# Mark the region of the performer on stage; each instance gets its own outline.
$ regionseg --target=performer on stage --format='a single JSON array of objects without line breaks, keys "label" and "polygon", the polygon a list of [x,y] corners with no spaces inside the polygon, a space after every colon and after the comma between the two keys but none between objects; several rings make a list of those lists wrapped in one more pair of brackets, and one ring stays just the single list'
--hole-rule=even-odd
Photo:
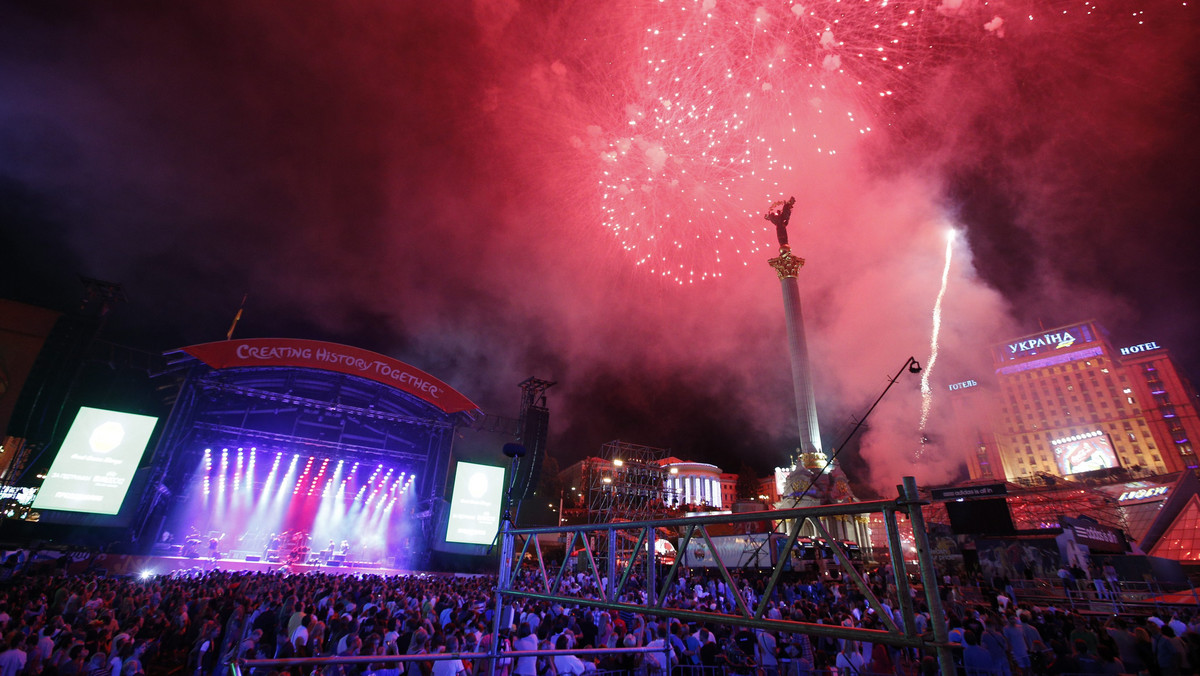
[{"label": "performer on stage", "polygon": [[219,548],[220,542],[225,538],[225,533],[222,533],[218,536],[211,537],[209,541],[209,555],[211,559],[215,561],[218,557],[219,553]]},{"label": "performer on stage", "polygon": [[279,534],[271,533],[271,534],[267,541],[267,545],[263,555],[263,559],[270,560],[271,552],[273,551],[277,553],[280,548],[282,540]]}]

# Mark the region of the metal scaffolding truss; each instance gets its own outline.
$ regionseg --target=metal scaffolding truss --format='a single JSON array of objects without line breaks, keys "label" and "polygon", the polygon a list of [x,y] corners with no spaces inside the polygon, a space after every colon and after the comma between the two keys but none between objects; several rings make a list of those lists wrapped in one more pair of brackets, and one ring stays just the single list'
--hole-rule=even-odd
[{"label": "metal scaffolding truss", "polygon": [[197,384],[201,389],[218,391],[252,399],[290,404],[312,411],[326,412],[332,415],[352,414],[369,419],[435,428],[452,429],[455,425],[455,420],[447,418],[435,418],[410,415],[339,402],[333,403],[310,397],[297,396],[286,392],[279,392],[227,383],[211,377],[199,380]]},{"label": "metal scaffolding truss", "polygon": [[616,441],[612,441],[602,447],[601,462],[589,466],[589,475],[586,479],[588,487],[588,515],[590,523],[607,523],[614,520],[635,521],[661,517],[666,514],[666,505],[672,501],[665,484],[670,472],[660,463],[668,457],[669,450]]},{"label": "metal scaffolding truss", "polygon": [[[774,557],[768,582],[753,607],[737,593],[735,614],[673,607],[669,602],[682,572],[679,557],[668,567],[653,553],[659,531],[679,531],[681,552],[693,541],[704,542],[713,557],[713,564],[726,585],[738,588],[708,528],[763,520],[762,512],[550,528],[514,528],[510,520],[502,523],[500,567],[496,595],[496,609],[519,598],[668,617],[687,622],[703,622],[936,650],[943,676],[953,676],[955,668],[922,511],[915,479],[905,476],[898,499],[773,510],[769,518],[786,524],[786,538]],[[769,618],[765,611],[784,571],[791,569],[794,548],[804,525],[809,524],[826,540],[844,577],[863,595],[884,625],[884,629],[867,629]],[[896,514],[905,514],[912,525],[925,598],[931,614],[932,640],[916,632],[912,591],[906,574],[895,575],[896,595],[902,620],[895,622],[842,547],[821,523],[824,518],[882,513],[890,548],[892,570],[905,571]],[[569,557],[555,568],[548,565],[539,545],[539,535],[557,535],[568,540],[566,552],[578,551],[578,567],[595,582],[596,592],[569,594],[563,582],[569,570]],[[637,542],[625,555],[617,543],[624,537]],[[532,575],[518,564],[529,557],[534,561]],[[498,632],[501,613],[497,612],[493,630]]]},{"label": "metal scaffolding truss", "polygon": [[1119,529],[1128,529],[1124,517],[1124,510],[1119,507],[1116,500],[1091,486],[1070,481],[1057,481],[1053,483],[1047,482],[1045,488],[1010,491],[1008,501],[1016,527],[1028,529],[1059,526],[1059,516],[1075,514],[1090,516],[1103,525]]},{"label": "metal scaffolding truss", "polygon": [[[1032,530],[1060,527],[1059,517],[1076,515],[1090,517],[1101,525],[1116,529],[1129,531],[1128,514],[1117,500],[1101,491],[1094,485],[1047,474],[1031,476],[1032,481],[1009,482],[1005,498],[1015,527],[1019,530]],[[945,502],[934,501],[926,509],[927,520],[934,523],[950,524]]]}]

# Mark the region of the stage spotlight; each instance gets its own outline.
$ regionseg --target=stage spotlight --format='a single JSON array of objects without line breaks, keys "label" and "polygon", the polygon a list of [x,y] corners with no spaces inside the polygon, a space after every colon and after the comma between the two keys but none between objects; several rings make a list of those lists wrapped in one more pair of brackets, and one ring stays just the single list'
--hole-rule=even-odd
[{"label": "stage spotlight", "polygon": [[142,580],[146,580],[153,576],[153,571],[149,570],[142,570],[139,574],[139,578]]},{"label": "stage spotlight", "polygon": [[915,360],[910,360],[909,369],[910,373],[916,374],[921,371],[921,367],[919,363]]},{"label": "stage spotlight", "polygon": [[522,457],[526,454],[526,449],[523,445],[516,443],[510,443],[505,443],[502,449],[503,454],[509,458]]}]

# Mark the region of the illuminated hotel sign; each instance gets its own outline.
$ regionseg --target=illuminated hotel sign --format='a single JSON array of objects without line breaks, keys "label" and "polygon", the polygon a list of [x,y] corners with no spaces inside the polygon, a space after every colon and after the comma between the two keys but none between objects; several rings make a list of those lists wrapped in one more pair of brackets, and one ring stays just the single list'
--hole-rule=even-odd
[{"label": "illuminated hotel sign", "polygon": [[974,380],[968,380],[949,385],[948,389],[952,391],[960,390],[977,386],[979,384]]},{"label": "illuminated hotel sign", "polygon": [[1148,342],[1146,343],[1120,348],[1119,353],[1124,356],[1161,349],[1156,342]]},{"label": "illuminated hotel sign", "polygon": [[1020,338],[1000,347],[1000,360],[1011,360],[1070,348],[1077,343],[1088,343],[1096,340],[1088,324],[1080,324]]}]

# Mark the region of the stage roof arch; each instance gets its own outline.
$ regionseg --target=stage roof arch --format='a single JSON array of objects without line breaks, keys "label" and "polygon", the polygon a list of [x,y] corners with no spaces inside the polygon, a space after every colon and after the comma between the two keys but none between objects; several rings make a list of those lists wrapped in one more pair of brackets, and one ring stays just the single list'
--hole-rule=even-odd
[{"label": "stage roof arch", "polygon": [[173,490],[186,482],[198,453],[213,447],[254,447],[260,452],[298,453],[309,457],[345,459],[396,464],[398,470],[421,474],[419,492],[428,496],[447,465],[455,428],[470,423],[480,410],[469,399],[432,375],[390,357],[354,347],[318,341],[294,339],[246,339],[194,345],[169,352],[174,368],[184,369],[179,392],[154,458],[162,480]]},{"label": "stage roof arch", "polygon": [[445,413],[470,413],[480,410],[468,398],[437,378],[417,368],[384,355],[355,347],[313,340],[274,338],[218,341],[184,347],[179,350],[190,355],[216,370],[235,368],[306,368],[345,374],[375,381],[403,391],[427,403]]}]

